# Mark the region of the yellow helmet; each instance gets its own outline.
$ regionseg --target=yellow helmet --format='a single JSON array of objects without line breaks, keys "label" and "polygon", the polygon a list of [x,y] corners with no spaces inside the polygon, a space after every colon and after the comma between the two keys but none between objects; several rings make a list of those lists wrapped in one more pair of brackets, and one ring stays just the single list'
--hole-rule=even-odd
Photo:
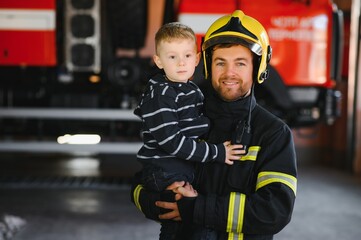
[{"label": "yellow helmet", "polygon": [[267,65],[271,59],[272,51],[267,33],[263,26],[255,19],[246,15],[240,10],[235,10],[232,14],[224,16],[218,19],[210,26],[205,35],[202,47],[204,61],[205,77],[208,78],[208,68],[211,60],[209,54],[212,47],[218,44],[229,43],[233,43],[240,44],[250,49],[259,59],[258,71],[256,72],[257,82],[262,83],[268,76]]}]

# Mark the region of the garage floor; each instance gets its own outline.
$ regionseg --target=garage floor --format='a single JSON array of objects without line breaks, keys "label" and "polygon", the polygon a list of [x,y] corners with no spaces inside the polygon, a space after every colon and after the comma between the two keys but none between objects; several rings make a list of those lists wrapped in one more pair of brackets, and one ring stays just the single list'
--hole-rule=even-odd
[{"label": "garage floor", "polygon": [[[129,176],[139,167],[131,157],[121,159],[117,156],[98,158],[75,158],[71,160],[63,157],[23,155],[1,155],[0,162],[0,224],[2,216],[15,216],[27,222],[12,239],[19,240],[100,240],[139,239],[150,240],[157,239],[159,225],[144,218],[129,201]],[[298,194],[293,218],[290,224],[280,233],[275,236],[276,240],[320,239],[335,240],[350,240],[359,239],[361,235],[361,179],[339,170],[311,164],[299,163]]]}]

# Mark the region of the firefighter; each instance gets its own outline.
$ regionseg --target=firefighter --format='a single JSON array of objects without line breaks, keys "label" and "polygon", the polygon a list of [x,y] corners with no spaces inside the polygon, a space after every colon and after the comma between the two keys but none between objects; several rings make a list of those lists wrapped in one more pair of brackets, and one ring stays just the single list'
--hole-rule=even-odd
[{"label": "firefighter", "polygon": [[[296,156],[291,129],[282,121],[257,104],[253,92],[254,84],[262,83],[267,77],[267,66],[272,55],[267,33],[258,21],[238,10],[231,14],[221,17],[212,24],[206,33],[202,46],[205,76],[210,86],[206,92],[205,107],[205,112],[211,121],[211,127],[207,141],[219,144],[227,139],[243,144],[248,152],[231,166],[223,164],[197,164],[196,181],[191,184],[196,191],[183,182],[176,182],[167,188],[176,193],[176,202],[165,202],[159,201],[159,195],[146,190],[137,182],[133,185],[131,197],[133,202],[148,218],[156,220],[163,219],[171,219],[183,222],[183,230],[177,233],[178,239],[273,239],[273,235],[283,229],[290,221],[296,196],[297,179]],[[169,210],[168,214],[160,214],[160,208]]]}]

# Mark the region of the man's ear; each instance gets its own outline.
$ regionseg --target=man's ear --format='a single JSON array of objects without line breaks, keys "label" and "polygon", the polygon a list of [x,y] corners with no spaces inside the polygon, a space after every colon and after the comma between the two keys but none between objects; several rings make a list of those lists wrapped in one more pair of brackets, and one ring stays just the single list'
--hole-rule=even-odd
[{"label": "man's ear", "polygon": [[163,69],[162,63],[161,62],[159,56],[155,55],[153,55],[153,60],[155,64],[156,64],[159,69]]}]

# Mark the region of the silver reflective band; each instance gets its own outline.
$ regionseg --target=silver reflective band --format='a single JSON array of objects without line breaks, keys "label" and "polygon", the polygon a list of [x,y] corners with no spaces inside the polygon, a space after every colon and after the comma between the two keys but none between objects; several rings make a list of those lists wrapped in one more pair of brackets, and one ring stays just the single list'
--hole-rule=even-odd
[{"label": "silver reflective band", "polygon": [[245,161],[247,160],[252,161],[256,161],[257,159],[258,152],[260,151],[261,147],[259,146],[251,146],[250,148],[249,146],[248,153],[245,155],[241,156],[240,161]]},{"label": "silver reflective band", "polygon": [[259,56],[263,55],[262,54],[262,48],[259,44],[255,43],[249,43],[249,47],[252,52]]},{"label": "silver reflective band", "polygon": [[236,233],[240,233],[241,232],[243,227],[244,209],[246,198],[244,194],[235,192],[231,192],[230,194],[228,212],[227,227],[226,231],[229,233],[229,239],[234,239],[230,237]]},{"label": "silver reflective band", "polygon": [[295,195],[296,195],[297,189],[297,179],[293,176],[288,174],[277,172],[263,172],[259,173],[256,186],[256,190],[258,190],[260,188],[269,184],[277,182],[282,183],[286,185],[291,188]]}]

